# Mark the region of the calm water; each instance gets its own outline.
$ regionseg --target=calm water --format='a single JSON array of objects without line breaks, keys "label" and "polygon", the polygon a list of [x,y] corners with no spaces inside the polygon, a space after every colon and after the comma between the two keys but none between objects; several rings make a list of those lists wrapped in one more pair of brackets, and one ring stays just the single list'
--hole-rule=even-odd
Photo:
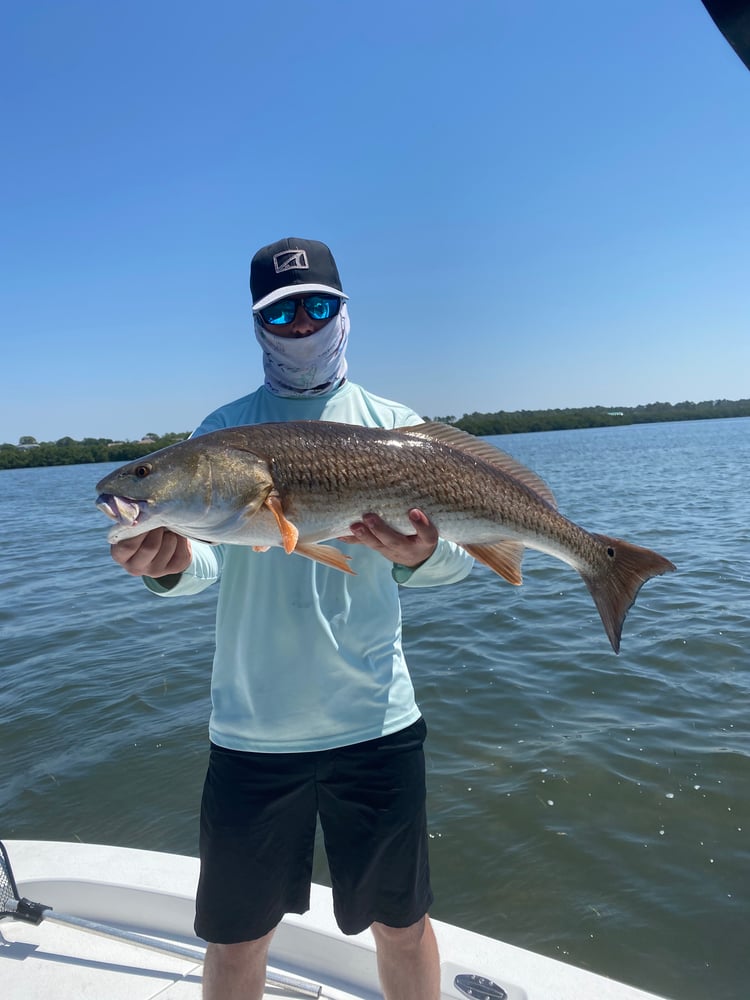
[{"label": "calm water", "polygon": [[[534,552],[526,555],[524,587],[512,588],[480,566],[462,585],[404,593],[405,639],[418,696],[431,732],[427,746],[436,916],[681,1000],[747,1000],[750,974],[750,669],[750,420],[738,419],[503,437],[498,443],[547,478],[564,513],[588,528],[615,534],[657,549],[677,563],[679,573],[647,583],[625,625],[621,655],[613,655],[588,593],[574,570]],[[93,505],[95,484],[109,465],[0,471],[0,720],[1,730],[0,836],[99,842],[195,854],[197,809],[204,765],[215,592],[177,603],[157,600],[109,561],[105,521]],[[328,879],[321,857],[315,879]]]}]

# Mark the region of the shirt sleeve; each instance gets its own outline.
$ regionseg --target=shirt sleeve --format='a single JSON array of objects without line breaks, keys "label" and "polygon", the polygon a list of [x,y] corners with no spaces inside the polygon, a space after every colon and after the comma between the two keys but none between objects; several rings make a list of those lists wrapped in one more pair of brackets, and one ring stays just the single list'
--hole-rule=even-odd
[{"label": "shirt sleeve", "polygon": [[395,564],[392,575],[398,584],[409,587],[425,587],[445,585],[457,582],[468,576],[475,561],[465,550],[456,544],[441,538],[433,554],[424,563],[413,569]]},{"label": "shirt sleeve", "polygon": [[155,595],[165,597],[180,597],[200,593],[220,579],[224,558],[224,546],[214,546],[207,543],[191,540],[192,562],[183,573],[175,575],[176,579],[167,577],[158,578],[142,577],[144,584]]}]

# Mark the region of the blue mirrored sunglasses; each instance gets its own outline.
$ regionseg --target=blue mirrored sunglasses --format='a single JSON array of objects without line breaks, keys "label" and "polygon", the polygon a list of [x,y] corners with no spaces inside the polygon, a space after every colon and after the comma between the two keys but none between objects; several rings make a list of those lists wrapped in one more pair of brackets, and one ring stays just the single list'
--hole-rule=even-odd
[{"label": "blue mirrored sunglasses", "polygon": [[330,319],[337,315],[340,309],[341,299],[335,296],[315,294],[296,299],[289,298],[278,301],[259,311],[262,319],[265,323],[272,326],[289,324],[293,321],[299,304],[301,304],[309,318],[318,321]]}]

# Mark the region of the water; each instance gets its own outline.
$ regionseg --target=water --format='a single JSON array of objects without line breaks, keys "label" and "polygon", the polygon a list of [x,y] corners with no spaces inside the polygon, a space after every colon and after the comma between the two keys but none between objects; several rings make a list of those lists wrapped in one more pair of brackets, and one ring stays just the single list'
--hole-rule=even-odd
[{"label": "water", "polygon": [[[587,591],[573,570],[536,552],[526,555],[523,588],[512,588],[480,566],[459,586],[403,593],[406,647],[419,699],[430,730],[427,748],[435,916],[680,1000],[747,1000],[750,971],[750,734],[749,730],[750,566],[750,418],[511,436],[494,440],[548,480],[563,512],[584,526],[655,548],[676,562],[679,573],[648,582],[625,623],[621,655],[613,655]],[[108,524],[93,506],[94,485],[110,465],[0,471],[0,716],[3,774],[0,783],[0,837],[98,842],[195,854],[198,803],[204,768],[215,592],[174,603],[154,598],[110,561],[104,538]],[[314,877],[327,882],[325,862],[319,855]]]}]

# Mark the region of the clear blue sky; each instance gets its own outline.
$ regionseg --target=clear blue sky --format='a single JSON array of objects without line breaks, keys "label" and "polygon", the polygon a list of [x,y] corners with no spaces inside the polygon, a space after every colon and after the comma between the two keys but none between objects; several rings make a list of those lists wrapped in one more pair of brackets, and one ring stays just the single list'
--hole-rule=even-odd
[{"label": "clear blue sky", "polygon": [[373,391],[409,403],[424,415],[750,397],[750,75],[697,0],[423,0],[213,1],[31,0],[4,5],[0,20],[3,154],[0,158],[0,372],[0,440],[120,437],[191,429],[208,411],[255,388],[263,376],[250,318],[248,264],[256,248],[288,234],[321,239],[333,248],[351,304],[350,375]]}]

